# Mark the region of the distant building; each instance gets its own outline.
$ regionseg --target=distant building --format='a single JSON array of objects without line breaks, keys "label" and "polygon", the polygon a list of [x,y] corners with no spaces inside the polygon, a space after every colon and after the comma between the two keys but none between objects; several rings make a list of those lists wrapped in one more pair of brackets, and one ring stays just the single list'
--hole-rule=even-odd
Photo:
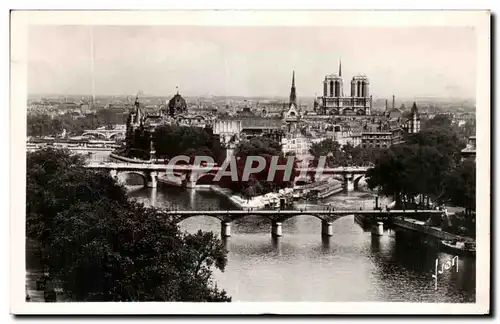
[{"label": "distant building", "polygon": [[326,75],[323,82],[323,96],[316,99],[314,105],[318,114],[329,115],[371,115],[372,98],[369,94],[369,81],[367,77],[362,75],[354,76],[351,81],[350,96],[345,96],[343,90],[342,68],[340,62],[338,75],[334,74]]},{"label": "distant building", "polygon": [[185,100],[181,95],[180,96],[178,90],[175,96],[174,94],[174,98],[173,96],[168,103],[168,114],[170,117],[174,117],[179,114],[183,114],[187,113],[187,105]]},{"label": "distant building", "polygon": [[303,159],[311,154],[309,152],[312,143],[311,139],[300,132],[294,132],[290,133],[283,137],[281,144],[282,144],[282,150],[284,154],[293,153],[299,159]]},{"label": "distant building", "polygon": [[467,145],[461,152],[462,160],[468,160],[466,159],[474,160],[475,162],[476,156],[476,136],[472,136],[470,137],[469,137]]},{"label": "distant building", "polygon": [[236,144],[243,140],[249,140],[254,137],[262,136],[266,136],[280,142],[283,135],[285,124],[281,118],[271,117],[267,118],[260,116],[258,116],[251,112],[249,108],[246,108],[236,116],[221,117],[214,121],[213,131],[215,135],[219,135],[222,144]]},{"label": "distant building", "polygon": [[363,132],[361,135],[361,146],[365,148],[367,147],[386,148],[390,147],[392,143],[392,133],[390,132]]},{"label": "distant building", "polygon": [[415,102],[414,101],[408,121],[406,122],[405,129],[408,133],[418,133],[420,130],[420,118],[419,114],[418,109]]},{"label": "distant building", "polygon": [[283,118],[286,123],[288,127],[287,132],[294,132],[298,131],[301,118],[301,113],[300,109],[297,105],[297,100],[295,82],[295,75],[293,71],[292,78],[292,82],[290,94],[288,107],[287,111],[283,113]]}]

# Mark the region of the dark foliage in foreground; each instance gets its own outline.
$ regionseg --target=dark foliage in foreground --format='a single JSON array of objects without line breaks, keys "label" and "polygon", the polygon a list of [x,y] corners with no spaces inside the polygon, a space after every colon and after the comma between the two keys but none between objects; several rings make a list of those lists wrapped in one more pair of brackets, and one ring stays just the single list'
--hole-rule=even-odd
[{"label": "dark foliage in foreground", "polygon": [[213,266],[223,271],[227,262],[227,253],[221,241],[212,233],[199,232],[195,234],[181,233],[177,225],[154,209],[129,201],[123,188],[105,173],[97,173],[83,168],[83,159],[78,156],[71,156],[68,151],[48,149],[27,154],[27,236],[41,242],[43,263],[50,269],[51,276],[55,276],[63,282],[65,293],[74,301],[231,301],[224,291],[218,289],[211,279]]}]

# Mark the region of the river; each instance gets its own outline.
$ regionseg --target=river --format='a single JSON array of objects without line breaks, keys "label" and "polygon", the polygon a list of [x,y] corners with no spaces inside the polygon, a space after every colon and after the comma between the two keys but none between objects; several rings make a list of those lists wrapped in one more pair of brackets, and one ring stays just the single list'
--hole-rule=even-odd
[{"label": "river", "polygon": [[[447,271],[438,277],[437,290],[433,278],[435,260],[439,258],[439,264],[450,260],[453,256],[424,245],[410,246],[404,238],[387,229],[382,237],[374,237],[355,222],[352,216],[343,217],[333,223],[333,236],[328,239],[321,238],[321,221],[313,216],[300,216],[284,221],[283,226],[283,237],[276,239],[271,238],[271,223],[257,217],[244,218],[232,224],[232,236],[225,240],[228,251],[228,263],[224,272],[215,271],[214,276],[218,287],[227,291],[234,301],[312,301],[335,302],[475,302],[475,259],[459,257],[459,271]],[[159,185],[157,189],[142,188],[129,191],[129,196],[148,205],[160,207],[175,206],[179,209],[235,209],[228,200],[208,191],[186,190]],[[335,208],[371,208],[374,204],[374,195],[369,192],[352,192],[331,197],[319,204],[331,203]],[[194,217],[180,222],[180,229],[191,233],[200,230],[220,232],[220,221],[210,217]],[[296,207],[314,208],[315,204],[298,201]],[[388,202],[382,201],[382,206]]]}]

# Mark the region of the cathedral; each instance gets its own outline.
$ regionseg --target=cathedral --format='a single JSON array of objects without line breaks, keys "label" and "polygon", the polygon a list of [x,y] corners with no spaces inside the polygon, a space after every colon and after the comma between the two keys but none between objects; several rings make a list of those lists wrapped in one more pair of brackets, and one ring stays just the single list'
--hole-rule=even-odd
[{"label": "cathedral", "polygon": [[326,75],[323,84],[323,96],[317,98],[314,105],[317,113],[323,115],[371,115],[372,98],[369,94],[369,81],[367,77],[362,75],[354,76],[351,81],[350,95],[345,97],[344,92],[341,61],[339,67],[338,75],[334,74]]}]

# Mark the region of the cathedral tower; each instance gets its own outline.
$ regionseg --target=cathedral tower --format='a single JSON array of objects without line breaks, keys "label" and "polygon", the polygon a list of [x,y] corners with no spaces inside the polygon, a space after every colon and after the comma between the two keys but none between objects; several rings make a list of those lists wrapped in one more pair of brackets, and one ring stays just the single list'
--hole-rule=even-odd
[{"label": "cathedral tower", "polygon": [[289,105],[291,106],[292,104],[296,106],[297,106],[296,90],[295,85],[295,75],[293,70],[292,79],[292,84],[290,94]]}]

